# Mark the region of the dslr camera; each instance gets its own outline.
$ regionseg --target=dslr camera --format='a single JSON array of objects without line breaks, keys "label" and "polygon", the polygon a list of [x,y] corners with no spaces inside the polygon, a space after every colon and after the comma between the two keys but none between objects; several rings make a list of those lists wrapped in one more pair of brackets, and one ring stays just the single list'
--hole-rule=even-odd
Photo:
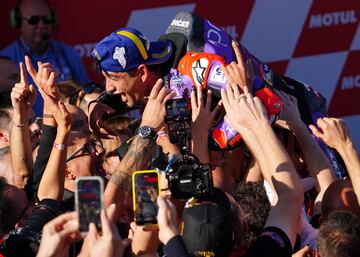
[{"label": "dslr camera", "polygon": [[166,171],[166,177],[168,181],[170,190],[173,198],[178,199],[188,199],[192,197],[201,198],[205,198],[211,195],[213,191],[213,181],[210,164],[201,164],[197,157],[189,153],[189,148],[191,137],[191,106],[188,98],[180,98],[178,99],[170,99],[165,104],[166,111],[165,122],[168,127],[170,141],[179,147],[182,155],[172,157],[168,161],[166,154],[162,159],[166,158],[166,165],[155,166]]}]

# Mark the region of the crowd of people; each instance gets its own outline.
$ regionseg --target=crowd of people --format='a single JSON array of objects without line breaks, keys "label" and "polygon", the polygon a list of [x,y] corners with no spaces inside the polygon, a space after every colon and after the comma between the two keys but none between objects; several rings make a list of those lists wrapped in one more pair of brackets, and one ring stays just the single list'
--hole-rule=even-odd
[{"label": "crowd of people", "polygon": [[[270,122],[266,111],[259,98],[253,96],[251,81],[237,42],[231,43],[237,60],[222,68],[228,84],[221,91],[221,100],[215,103],[212,91],[195,86],[190,96],[191,108],[191,152],[201,164],[210,165],[213,190],[206,198],[173,199],[165,171],[161,170],[160,194],[157,198],[157,226],[138,225],[134,221],[132,194],[132,175],[135,171],[151,169],[155,150],[161,149],[166,156],[180,156],[183,150],[171,142],[165,120],[165,103],[176,95],[163,84],[169,63],[176,49],[170,41],[149,42],[143,34],[135,29],[127,28],[118,29],[97,44],[93,53],[96,64],[104,78],[104,86],[89,82],[81,61],[71,47],[50,38],[57,21],[54,11],[47,0],[23,0],[13,9],[15,26],[21,31],[20,38],[0,53],[0,256],[37,256],[41,257],[58,256],[220,256],[224,257],[301,256],[342,257],[360,255],[360,160],[346,125],[340,118],[319,118],[315,124],[308,126],[302,121],[296,97],[277,90],[282,103],[282,109],[275,122]],[[101,231],[91,222],[87,235],[80,233],[74,198],[75,179],[88,176],[99,176],[104,180],[103,207],[101,211]],[[208,147],[209,131],[218,118],[223,115],[232,128],[241,134],[242,144],[237,149],[216,151]],[[330,161],[315,138],[335,150],[346,168],[346,179],[337,178]],[[136,113],[127,111],[139,109]]]}]

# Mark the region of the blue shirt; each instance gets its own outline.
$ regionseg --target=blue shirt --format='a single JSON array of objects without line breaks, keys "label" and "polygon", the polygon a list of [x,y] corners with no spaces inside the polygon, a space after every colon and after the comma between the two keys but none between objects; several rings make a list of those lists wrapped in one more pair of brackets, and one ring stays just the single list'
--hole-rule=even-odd
[{"label": "blue shirt", "polygon": [[[54,65],[54,69],[59,75],[57,81],[74,80],[81,86],[85,86],[89,81],[88,77],[85,70],[82,62],[77,52],[70,46],[55,40],[49,40],[49,46],[45,53],[40,56],[30,50],[30,49],[23,39],[20,36],[20,38],[2,50],[0,52],[0,56],[10,58],[16,63],[25,62],[25,55],[28,54],[35,69],[38,69],[37,62],[39,61],[43,62],[48,62]],[[37,116],[42,116],[43,108],[43,99],[39,93],[33,108]],[[37,90],[37,88],[29,73],[28,78],[29,83],[34,85]]]}]

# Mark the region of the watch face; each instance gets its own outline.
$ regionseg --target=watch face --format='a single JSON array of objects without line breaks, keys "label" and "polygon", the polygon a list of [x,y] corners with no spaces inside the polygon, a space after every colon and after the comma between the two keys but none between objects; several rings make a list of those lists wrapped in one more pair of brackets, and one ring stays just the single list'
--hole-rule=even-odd
[{"label": "watch face", "polygon": [[146,126],[144,126],[139,128],[139,136],[145,139],[155,139],[157,134],[156,135],[156,131],[152,129],[153,128]]},{"label": "watch face", "polygon": [[151,128],[146,126],[140,128],[140,134],[143,136],[141,137],[145,137],[146,138],[150,136],[151,132]]}]

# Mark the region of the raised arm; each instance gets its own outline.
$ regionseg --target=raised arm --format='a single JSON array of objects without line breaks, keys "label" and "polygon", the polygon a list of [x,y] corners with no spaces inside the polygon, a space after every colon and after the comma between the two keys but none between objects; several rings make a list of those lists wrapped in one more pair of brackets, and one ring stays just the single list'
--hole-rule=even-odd
[{"label": "raised arm", "polygon": [[357,152],[355,148],[352,140],[350,136],[349,130],[343,120],[334,118],[322,118],[317,121],[318,128],[311,125],[310,128],[315,136],[316,136],[326,143],[329,146],[337,150],[343,159],[346,165],[355,193],[357,196],[359,204],[360,206],[360,160]]},{"label": "raised arm", "polygon": [[14,178],[14,182],[17,187],[23,189],[27,183],[30,176],[33,166],[32,149],[30,137],[29,122],[29,118],[36,96],[36,92],[33,86],[28,84],[24,63],[20,63],[20,74],[21,78],[19,83],[15,84],[11,93],[11,99],[13,108],[13,117],[10,142],[12,167]]},{"label": "raised arm", "polygon": [[71,117],[65,105],[62,101],[58,101],[58,97],[55,93],[54,95],[56,84],[55,80],[57,75],[53,72],[45,70],[43,76],[43,81],[38,87],[39,91],[44,99],[45,104],[53,117],[57,124],[57,134],[55,140],[54,146],[51,151],[50,157],[40,182],[39,189],[37,194],[40,201],[43,199],[52,199],[60,201],[62,199],[63,193],[65,173],[65,167],[67,152],[66,146],[71,124]]},{"label": "raised arm", "polygon": [[281,229],[288,237],[293,247],[296,238],[298,219],[300,212],[300,208],[303,198],[301,187],[294,167],[287,153],[273,131],[269,123],[263,106],[257,97],[253,98],[250,93],[240,94],[238,85],[234,84],[232,86],[228,85],[226,89],[221,92],[223,104],[227,114],[227,120],[231,126],[241,133],[245,142],[251,150],[258,149],[252,153],[257,160],[266,160],[266,166],[263,162],[259,162],[262,171],[264,175],[269,177],[273,184],[279,200],[271,210],[265,226],[268,227],[273,226]]},{"label": "raised arm", "polygon": [[324,193],[330,184],[336,179],[330,163],[328,159],[318,144],[314,141],[310,132],[306,125],[302,121],[298,110],[296,98],[283,92],[277,92],[282,101],[283,105],[283,109],[280,114],[279,118],[276,123],[280,126],[293,132],[301,148],[310,175],[316,178],[317,183],[316,184],[318,195],[315,201],[315,207],[314,214],[321,212],[321,202]]},{"label": "raised arm", "polygon": [[221,107],[221,100],[218,104],[211,112],[212,94],[211,90],[208,90],[207,94],[206,103],[204,104],[203,96],[201,87],[197,87],[197,92],[193,91],[191,94],[192,118],[191,131],[192,129],[192,150],[193,154],[197,156],[201,163],[209,163],[208,138],[208,134],[214,120]]},{"label": "raised arm", "polygon": [[[131,175],[134,171],[148,168],[152,155],[152,150],[156,142],[152,139],[145,139],[136,134],[127,152],[109,181],[104,192],[104,203],[106,207],[113,203],[117,205],[115,218],[118,218],[120,214],[128,209],[125,202],[131,203]],[[152,89],[149,99],[142,116],[142,121],[140,127],[147,126],[157,131],[161,128],[164,123],[165,107],[165,102],[169,99],[174,96],[172,92],[164,87],[163,86],[163,81],[159,79]]]}]

